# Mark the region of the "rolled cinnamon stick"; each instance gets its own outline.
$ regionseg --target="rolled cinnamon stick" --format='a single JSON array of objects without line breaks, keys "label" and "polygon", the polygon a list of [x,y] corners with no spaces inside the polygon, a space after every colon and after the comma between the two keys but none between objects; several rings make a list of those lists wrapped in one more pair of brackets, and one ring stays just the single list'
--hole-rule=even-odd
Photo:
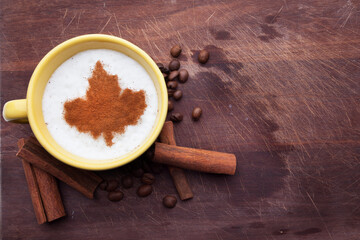
[{"label": "rolled cinnamon stick", "polygon": [[56,179],[52,176],[44,171],[34,166],[33,165],[33,169],[37,180],[43,205],[45,210],[47,221],[50,222],[59,218],[66,216],[66,214],[62,200],[57,183]]},{"label": "rolled cinnamon stick", "polygon": [[94,192],[96,188],[103,180],[93,172],[81,170],[70,166],[63,163],[53,157],[39,144],[35,138],[31,137],[27,139],[26,138],[24,146],[17,152],[17,156],[27,161],[33,165],[59,179],[75,189],[87,197],[92,199]]},{"label": "rolled cinnamon stick", "polygon": [[203,172],[211,173],[224,174],[234,175],[236,168],[236,158],[234,154],[225,153],[213,151],[183,147],[174,146],[161,143],[155,143],[155,151],[154,162],[175,166],[180,168]]},{"label": "rolled cinnamon stick", "polygon": [[[66,214],[56,180],[53,176],[44,171],[33,166],[23,159],[22,162],[28,184],[29,191],[32,199],[33,204],[36,217],[39,224],[41,224],[47,221],[50,222],[59,218],[66,216]],[[20,139],[18,142],[18,148],[21,149],[25,143],[25,139]]]},{"label": "rolled cinnamon stick", "polygon": [[46,216],[45,210],[43,205],[40,192],[35,175],[33,168],[30,163],[29,163],[22,159],[22,163],[30,194],[35,214],[38,224],[42,224],[46,222],[47,221]]},{"label": "rolled cinnamon stick", "polygon": [[[184,172],[181,168],[179,168],[172,166],[168,166],[169,172],[172,178],[181,200],[185,200],[193,198],[193,193],[190,187]],[[176,145],[175,136],[174,138],[173,124],[171,121],[167,121],[164,125],[159,137],[161,142],[167,144],[172,145]]]}]

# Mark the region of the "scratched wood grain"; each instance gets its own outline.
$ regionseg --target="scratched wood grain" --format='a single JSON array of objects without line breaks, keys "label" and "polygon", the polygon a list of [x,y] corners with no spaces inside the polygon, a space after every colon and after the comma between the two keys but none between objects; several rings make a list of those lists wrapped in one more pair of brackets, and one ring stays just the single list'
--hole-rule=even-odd
[{"label": "scratched wood grain", "polygon": [[[118,203],[109,202],[104,192],[96,192],[96,200],[89,200],[60,182],[60,187],[68,216],[51,224],[37,225],[20,161],[15,157],[17,139],[31,134],[30,126],[12,124],[1,121],[1,197],[2,213],[1,230],[3,239],[282,239],[359,239],[360,231],[360,2],[355,0],[309,1],[270,0],[216,1],[69,1],[35,1],[1,0],[1,107],[8,100],[25,97],[28,82],[34,69],[43,56],[56,45],[72,37],[89,33],[103,33],[122,37],[138,45],[159,62],[167,63],[170,59],[169,50],[173,44],[180,43],[184,49],[181,58],[181,66],[189,70],[191,76],[188,82],[180,86],[184,93],[182,100],[175,103],[175,109],[185,115],[183,122],[174,126],[178,145],[236,153],[238,168],[235,176],[220,176],[187,172],[195,196],[192,200],[178,203],[175,209],[165,209],[161,204],[162,196],[176,193],[167,171],[157,175],[154,194],[144,199],[136,198],[135,189],[125,190],[125,199]],[[203,66],[196,64],[196,54],[203,47],[211,52],[210,62]],[[200,121],[192,122],[190,116],[193,106],[203,107],[203,115]],[[120,179],[123,169],[100,172],[103,177]]]}]

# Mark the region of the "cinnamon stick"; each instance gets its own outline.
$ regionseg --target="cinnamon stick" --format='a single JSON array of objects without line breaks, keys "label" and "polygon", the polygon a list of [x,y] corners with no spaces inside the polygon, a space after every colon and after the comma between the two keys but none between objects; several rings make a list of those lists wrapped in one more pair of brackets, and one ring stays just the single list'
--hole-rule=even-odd
[{"label": "cinnamon stick", "polygon": [[29,163],[22,159],[22,163],[26,178],[34,210],[35,214],[38,224],[42,224],[46,222],[47,221],[46,216],[45,210],[42,202],[40,192],[35,175],[33,168]]},{"label": "cinnamon stick", "polygon": [[[173,180],[175,186],[179,195],[181,200],[185,200],[193,198],[193,193],[190,187],[184,172],[181,168],[174,167],[172,166],[168,166],[169,172]],[[176,145],[175,136],[174,138],[173,124],[171,121],[167,121],[164,125],[159,137],[161,142],[167,144],[172,145]]]},{"label": "cinnamon stick", "polygon": [[153,161],[164,164],[175,166],[180,168],[209,173],[225,174],[234,175],[236,168],[236,158],[234,154],[225,153],[213,151],[183,147],[174,146],[161,143],[155,143],[155,156]]},{"label": "cinnamon stick", "polygon": [[[56,180],[53,176],[42,170],[38,168],[33,166],[29,163],[22,159],[23,166],[29,187],[29,190],[32,198],[36,216],[39,224],[41,224],[47,221],[50,222],[59,218],[66,216],[66,214]],[[18,143],[19,150],[23,147],[25,143],[25,139],[20,139]],[[32,187],[34,182],[36,184],[36,188]],[[33,196],[36,197],[34,200]]]},{"label": "cinnamon stick", "polygon": [[98,176],[95,173],[78,169],[65,164],[61,162],[53,157],[43,148],[40,145],[35,138],[31,137],[26,139],[24,145],[17,154],[18,157],[27,161],[33,165],[47,172],[60,180],[64,182],[87,197],[92,199],[94,192],[96,188],[103,180]]},{"label": "cinnamon stick", "polygon": [[33,169],[36,177],[40,192],[41,197],[45,211],[46,217],[48,222],[55,220],[64,216],[66,216],[66,214],[62,200],[57,183],[56,179],[52,176],[46,172],[34,166],[33,165]]}]

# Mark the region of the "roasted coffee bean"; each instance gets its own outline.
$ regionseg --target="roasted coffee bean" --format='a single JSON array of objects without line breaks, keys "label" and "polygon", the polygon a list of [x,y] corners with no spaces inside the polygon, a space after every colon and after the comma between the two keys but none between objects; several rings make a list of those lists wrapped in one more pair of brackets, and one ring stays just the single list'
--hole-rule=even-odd
[{"label": "roasted coffee bean", "polygon": [[170,89],[166,90],[168,91],[168,97],[172,97],[176,91],[175,89]]},{"label": "roasted coffee bean", "polygon": [[163,169],[163,165],[159,163],[152,162],[151,164],[151,168],[153,172],[153,173],[158,174],[160,174],[161,173]]},{"label": "roasted coffee bean", "polygon": [[110,192],[115,190],[118,186],[119,184],[117,180],[112,180],[108,181],[108,184],[106,188],[106,191]]},{"label": "roasted coffee bean", "polygon": [[171,48],[170,53],[171,55],[176,58],[177,57],[179,56],[182,50],[181,46],[179,45],[175,45]]},{"label": "roasted coffee bean", "polygon": [[104,181],[99,184],[99,188],[102,190],[106,190],[108,184],[107,181],[104,180]]},{"label": "roasted coffee bean", "polygon": [[168,67],[170,71],[178,70],[180,67],[180,62],[176,59],[171,61],[170,62]]},{"label": "roasted coffee bean", "polygon": [[168,111],[172,111],[174,109],[173,102],[169,100],[168,103]]},{"label": "roasted coffee bean", "polygon": [[169,74],[170,72],[168,68],[164,67],[161,69],[160,69],[162,73],[164,73]]},{"label": "roasted coffee bean", "polygon": [[165,66],[161,63],[156,63],[158,67],[160,70],[161,72],[162,70],[164,67]]},{"label": "roasted coffee bean", "polygon": [[142,185],[138,188],[137,193],[138,196],[141,197],[145,197],[151,194],[153,190],[152,186],[150,185],[145,184],[143,185]]},{"label": "roasted coffee bean", "polygon": [[179,100],[182,98],[182,94],[183,95],[181,90],[176,90],[173,95],[173,98],[178,101]]},{"label": "roasted coffee bean", "polygon": [[170,89],[176,89],[178,87],[178,83],[175,81],[171,81],[167,82],[167,87]]},{"label": "roasted coffee bean", "polygon": [[123,192],[122,192],[119,190],[114,190],[116,191],[112,191],[108,193],[108,198],[111,202],[112,201],[116,202],[122,200],[124,196]]},{"label": "roasted coffee bean", "polygon": [[152,171],[150,166],[148,162],[149,161],[143,160],[142,163],[142,167],[145,173],[150,173]]},{"label": "roasted coffee bean", "polygon": [[168,195],[164,197],[163,200],[163,205],[168,208],[173,208],[175,207],[177,202],[177,198],[176,197],[171,195]]},{"label": "roasted coffee bean", "polygon": [[198,60],[200,63],[205,64],[208,60],[210,55],[208,51],[204,50],[201,50],[198,56]]},{"label": "roasted coffee bean", "polygon": [[145,173],[142,177],[141,181],[142,183],[150,185],[154,183],[155,181],[155,176],[153,174],[149,173]]},{"label": "roasted coffee bean", "polygon": [[127,175],[121,178],[123,179],[121,180],[123,187],[127,189],[132,187],[133,185],[133,179],[131,175]]},{"label": "roasted coffee bean", "polygon": [[195,107],[193,110],[192,114],[192,118],[195,120],[197,120],[201,117],[202,113],[202,109],[198,107]]},{"label": "roasted coffee bean", "polygon": [[154,147],[152,146],[145,152],[144,156],[146,160],[151,161],[153,159],[154,155]]},{"label": "roasted coffee bean", "polygon": [[187,70],[185,69],[181,69],[179,72],[179,76],[178,78],[179,82],[184,83],[188,80],[189,74]]},{"label": "roasted coffee bean", "polygon": [[165,80],[166,81],[168,77],[168,74],[166,73],[162,73]]},{"label": "roasted coffee bean", "polygon": [[183,119],[183,115],[180,113],[172,113],[170,116],[170,120],[173,122],[181,122]]},{"label": "roasted coffee bean", "polygon": [[172,71],[168,76],[169,81],[173,81],[178,79],[179,73],[179,71],[175,70],[177,71]]},{"label": "roasted coffee bean", "polygon": [[144,170],[141,168],[136,168],[138,169],[134,169],[132,172],[133,175],[137,178],[141,178],[144,173]]}]

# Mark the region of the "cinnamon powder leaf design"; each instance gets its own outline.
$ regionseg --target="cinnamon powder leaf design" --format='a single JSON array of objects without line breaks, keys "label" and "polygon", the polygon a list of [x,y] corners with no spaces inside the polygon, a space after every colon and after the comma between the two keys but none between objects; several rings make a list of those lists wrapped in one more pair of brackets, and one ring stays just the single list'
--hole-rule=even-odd
[{"label": "cinnamon powder leaf design", "polygon": [[64,104],[64,118],[69,125],[77,128],[78,132],[90,133],[95,140],[102,134],[107,146],[112,146],[114,134],[117,133],[121,134],[125,132],[125,127],[131,125],[136,125],[146,109],[145,93],[143,90],[139,91],[134,91],[126,88],[122,92],[118,82],[118,76],[108,74],[104,69],[100,61],[97,62],[91,76],[88,80],[89,84],[85,97],[67,101]]}]

